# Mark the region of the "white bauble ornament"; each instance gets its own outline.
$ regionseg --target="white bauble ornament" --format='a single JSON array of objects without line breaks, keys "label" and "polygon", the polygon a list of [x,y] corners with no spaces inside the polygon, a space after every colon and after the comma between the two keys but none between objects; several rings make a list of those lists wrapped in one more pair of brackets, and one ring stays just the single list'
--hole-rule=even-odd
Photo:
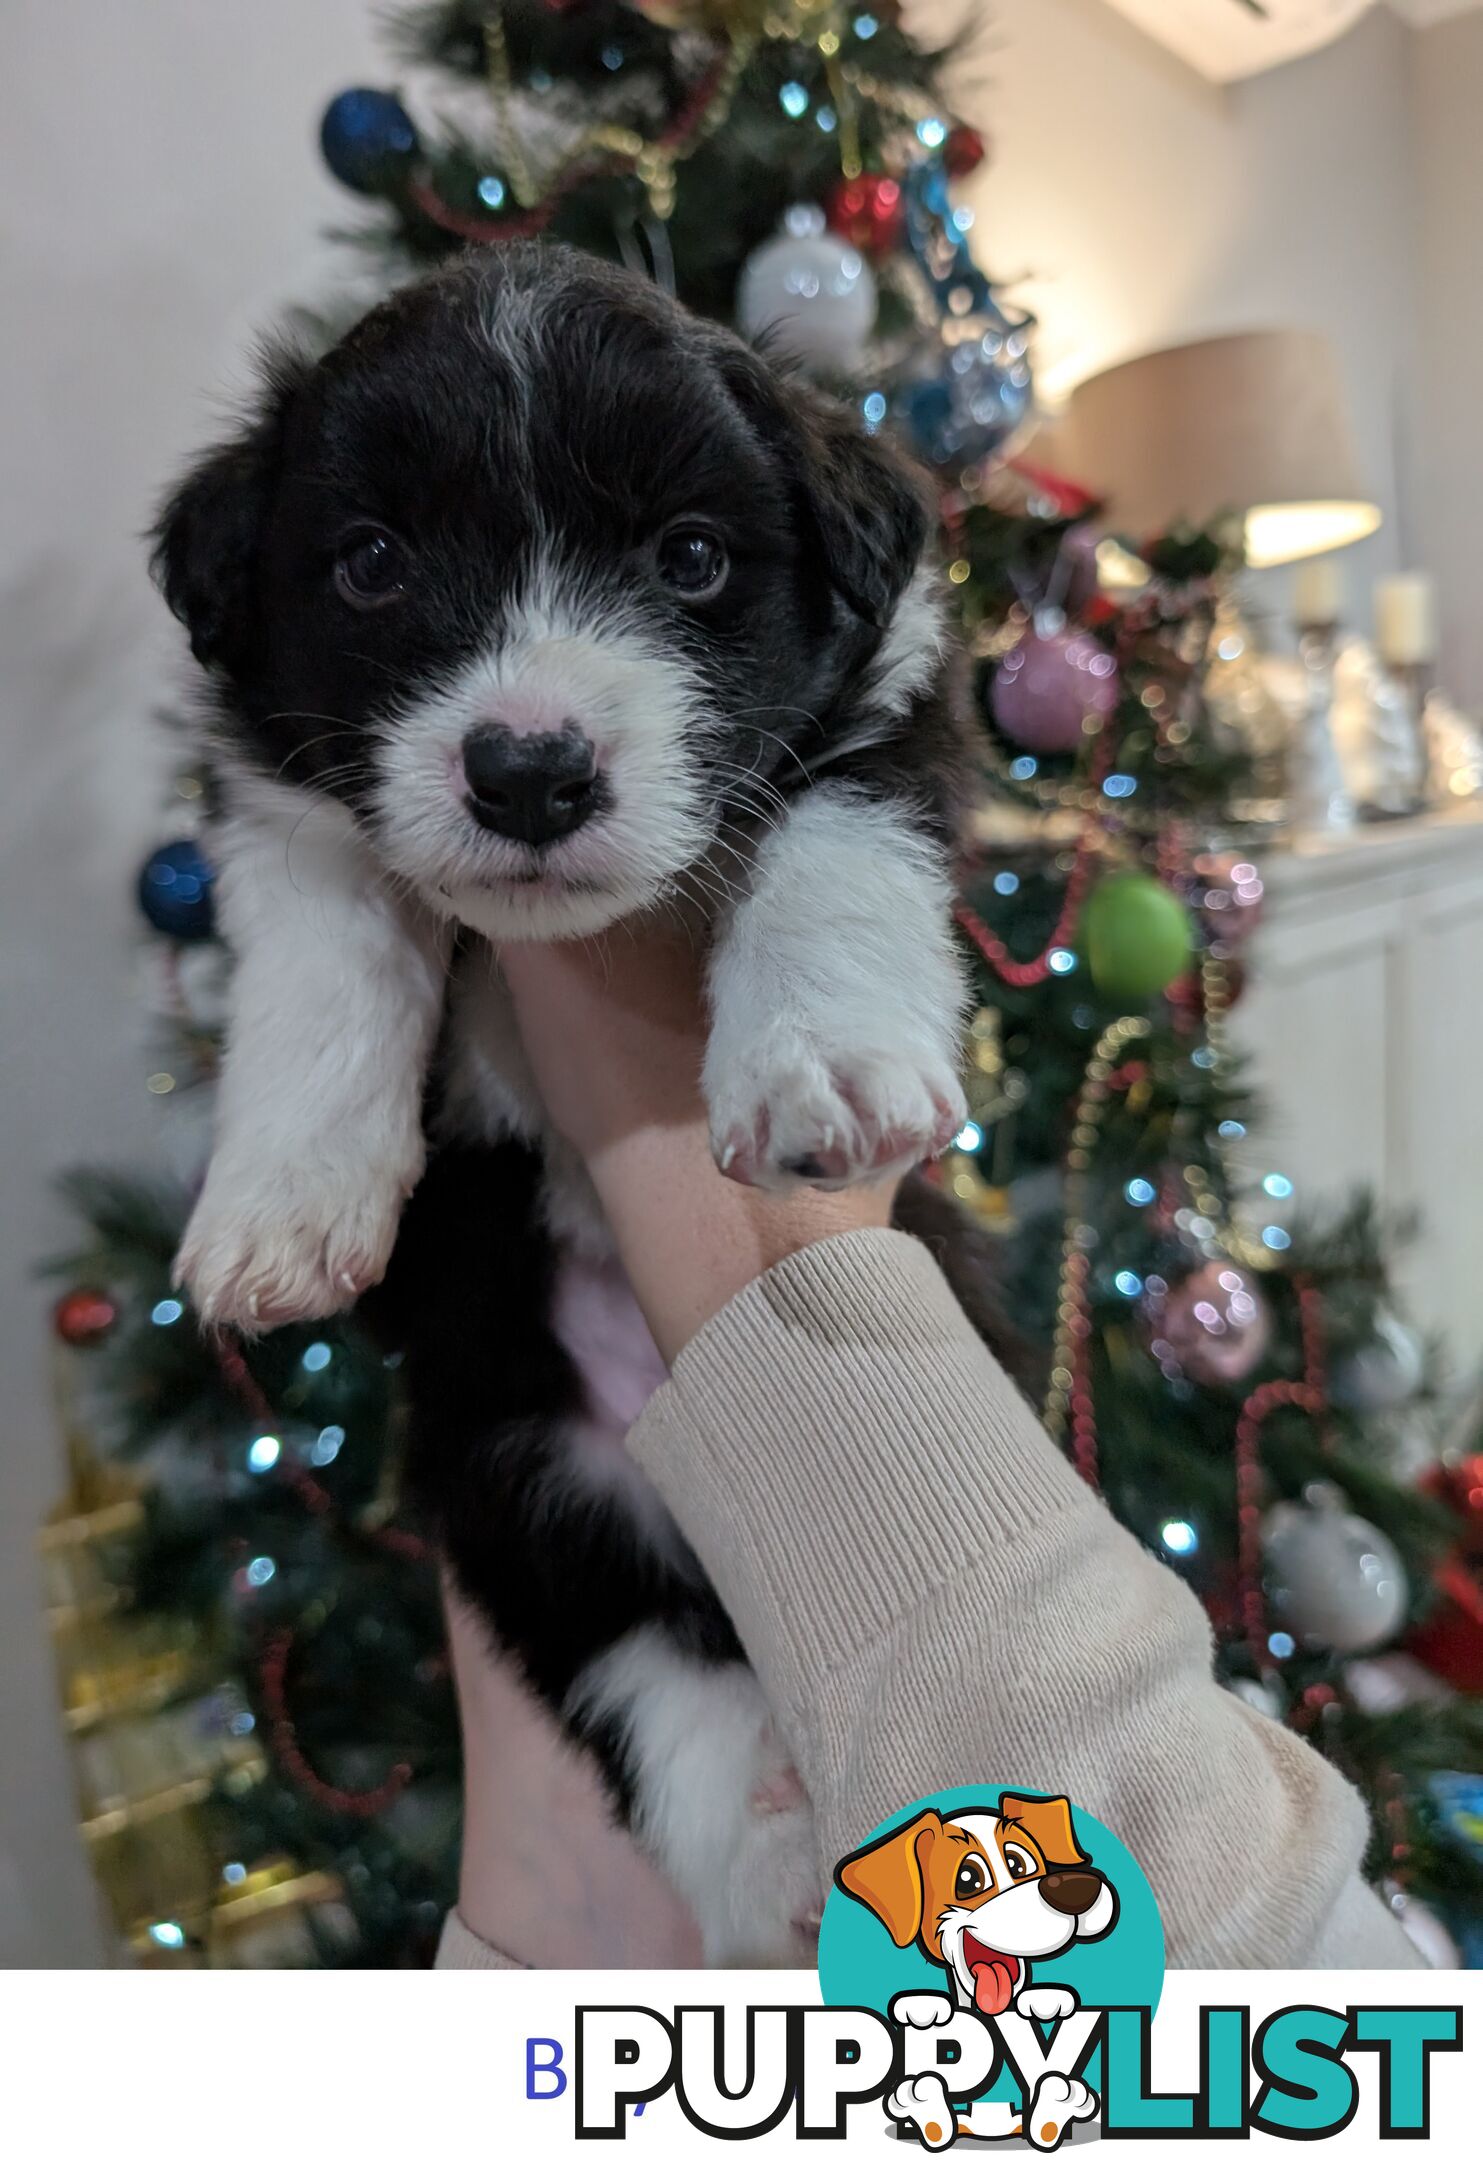
[{"label": "white bauble ornament", "polygon": [[1283,1712],[1283,1701],[1280,1691],[1274,1684],[1250,1677],[1238,1677],[1226,1682],[1227,1689],[1251,1708],[1267,1718],[1280,1719]]},{"label": "white bauble ornament", "polygon": [[767,333],[772,347],[818,373],[848,373],[861,359],[878,314],[875,276],[861,253],[825,227],[823,212],[802,205],[788,214],[784,231],[754,251],[743,267],[737,293],[737,320],[744,334],[755,338]]},{"label": "white bauble ornament", "polygon": [[1406,1616],[1408,1588],[1402,1563],[1393,1543],[1381,1531],[1349,1512],[1343,1496],[1334,1486],[1317,1482],[1307,1487],[1301,1502],[1281,1502],[1269,1511],[1262,1530],[1268,1592],[1274,1616],[1300,1641],[1348,1655],[1376,1649],[1396,1635]]},{"label": "white bauble ornament", "polygon": [[1459,1947],[1440,1918],[1430,1907],[1411,1897],[1391,1882],[1382,1887],[1382,1892],[1404,1931],[1430,1968],[1443,1970],[1458,1969],[1463,1962]]},{"label": "white bauble ornament", "polygon": [[1415,1397],[1424,1377],[1425,1355],[1421,1337],[1392,1311],[1383,1309],[1376,1315],[1374,1339],[1336,1364],[1330,1378],[1330,1396],[1339,1407],[1363,1413],[1374,1413],[1398,1409]]}]

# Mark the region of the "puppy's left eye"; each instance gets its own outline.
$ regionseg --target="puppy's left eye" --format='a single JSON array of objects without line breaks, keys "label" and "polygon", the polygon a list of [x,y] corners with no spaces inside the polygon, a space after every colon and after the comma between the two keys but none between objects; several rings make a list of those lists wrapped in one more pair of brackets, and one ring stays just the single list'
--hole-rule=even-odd
[{"label": "puppy's left eye", "polygon": [[983,1860],[978,1855],[968,1855],[960,1865],[955,1879],[954,1892],[956,1898],[965,1899],[979,1895],[989,1886],[988,1872]]},{"label": "puppy's left eye", "polygon": [[364,609],[378,607],[400,596],[405,581],[406,565],[403,547],[390,533],[374,528],[357,531],[342,545],[334,567],[335,584],[341,596],[352,605]]},{"label": "puppy's left eye", "polygon": [[682,596],[691,599],[711,597],[725,581],[729,566],[726,550],[717,536],[707,528],[699,525],[678,525],[665,533],[658,544],[657,563],[661,578]]},{"label": "puppy's left eye", "polygon": [[1002,1850],[1009,1875],[1017,1881],[1035,1873],[1035,1864],[1027,1852],[1016,1844],[1006,1844]]}]

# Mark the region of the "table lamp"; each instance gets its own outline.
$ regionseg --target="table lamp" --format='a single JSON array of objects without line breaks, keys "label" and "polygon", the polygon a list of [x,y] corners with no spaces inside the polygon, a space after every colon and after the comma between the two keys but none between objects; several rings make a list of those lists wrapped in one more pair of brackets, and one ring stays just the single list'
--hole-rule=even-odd
[{"label": "table lamp", "polygon": [[[1156,351],[1088,378],[1074,392],[1056,444],[1064,469],[1105,501],[1112,527],[1125,534],[1150,537],[1185,521],[1204,526],[1226,514],[1241,519],[1245,561],[1254,569],[1304,562],[1297,595],[1309,681],[1308,713],[1280,795],[1268,786],[1255,822],[1289,820],[1309,830],[1340,832],[1353,822],[1328,724],[1341,589],[1336,565],[1316,560],[1375,533],[1382,515],[1361,481],[1333,349],[1321,333],[1290,329],[1232,334]],[[1255,765],[1271,765],[1272,727],[1255,716],[1270,703],[1260,685],[1230,585],[1222,595],[1214,639],[1217,653],[1244,665],[1251,680],[1227,686]]]},{"label": "table lamp", "polygon": [[1238,333],[1170,348],[1127,361],[1086,380],[1074,391],[1056,446],[1067,471],[1106,502],[1112,524],[1121,532],[1149,536],[1185,519],[1201,525],[1228,511],[1244,517],[1246,561],[1255,569],[1285,564],[1351,544],[1377,531],[1382,515],[1361,482],[1333,351],[1325,335],[1300,329]]}]

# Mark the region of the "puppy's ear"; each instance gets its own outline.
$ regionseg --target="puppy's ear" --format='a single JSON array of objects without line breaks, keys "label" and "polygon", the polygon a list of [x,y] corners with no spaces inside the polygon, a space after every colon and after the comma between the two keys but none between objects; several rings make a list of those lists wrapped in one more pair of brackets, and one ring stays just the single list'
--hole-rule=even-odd
[{"label": "puppy's ear", "polygon": [[784,463],[792,479],[795,509],[806,540],[816,549],[829,582],[855,613],[876,627],[884,628],[921,558],[930,531],[925,478],[881,438],[869,434],[859,413],[796,377],[779,372],[745,346],[727,341],[720,360],[724,378],[747,418]]},{"label": "puppy's ear", "polygon": [[250,630],[256,562],[271,503],[286,414],[309,369],[306,359],[284,349],[264,357],[264,387],[255,410],[234,435],[198,461],[163,505],[152,531],[151,571],[170,608],[187,629],[193,655],[202,665],[236,672],[243,664]]},{"label": "puppy's ear", "polygon": [[1060,1868],[1087,1868],[1090,1858],[1077,1846],[1069,1801],[1063,1796],[1042,1799],[1006,1792],[1001,1795],[1000,1812],[1004,1819],[1027,1832],[1052,1870]]},{"label": "puppy's ear", "polygon": [[943,1829],[942,1817],[930,1809],[909,1824],[842,1860],[834,1875],[839,1888],[868,1907],[886,1927],[897,1947],[908,1947],[920,1934],[925,1910],[924,1875],[930,1853]]}]

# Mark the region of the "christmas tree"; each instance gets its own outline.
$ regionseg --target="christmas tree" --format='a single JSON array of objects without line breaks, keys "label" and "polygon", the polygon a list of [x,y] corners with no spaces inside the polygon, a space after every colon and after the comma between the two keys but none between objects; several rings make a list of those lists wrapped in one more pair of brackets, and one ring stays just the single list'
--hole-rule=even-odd
[{"label": "christmas tree", "polygon": [[[1436,1907],[1459,1934],[1483,1915],[1483,1872],[1464,1835],[1483,1769],[1483,1716],[1460,1696],[1383,1707],[1354,1661],[1424,1617],[1439,1564],[1457,1574],[1462,1480],[1419,1491],[1391,1475],[1396,1416],[1414,1416],[1427,1386],[1418,1338],[1391,1304],[1378,1227],[1364,1206],[1323,1227],[1293,1219],[1284,1175],[1253,1173],[1252,1112],[1227,1037],[1262,909],[1261,869],[1231,824],[1244,762],[1205,687],[1218,590],[1235,566],[1221,534],[1134,535],[1107,590],[1095,503],[1014,454],[1033,410],[1032,326],[989,282],[953,187],[985,153],[946,95],[973,55],[919,50],[885,0],[435,0],[399,19],[388,67],[417,71],[418,119],[394,89],[347,89],[322,115],[324,156],[363,208],[351,236],[397,277],[470,248],[544,234],[630,263],[697,308],[758,335],[903,438],[938,478],[944,579],[973,661],[984,780],[958,918],[978,994],[965,1052],[971,1117],[935,1176],[997,1235],[1050,1428],[1143,1542],[1187,1575],[1213,1616],[1222,1679],[1331,1755],[1372,1804],[1372,1872],[1394,1901]],[[456,1878],[459,1752],[433,1558],[399,1500],[397,1374],[354,1318],[235,1344],[203,1334],[169,1278],[187,1195],[92,1171],[71,1185],[85,1232],[56,1315],[67,1354],[72,1493],[48,1535],[68,1723],[95,1751],[84,1811],[121,1928],[138,1957],[426,1961]],[[177,835],[143,866],[139,900],[158,941],[171,1046],[152,1085],[167,1096],[211,1079],[222,955],[212,939],[212,869],[196,835]],[[181,793],[204,806],[211,775],[189,769]]]}]

